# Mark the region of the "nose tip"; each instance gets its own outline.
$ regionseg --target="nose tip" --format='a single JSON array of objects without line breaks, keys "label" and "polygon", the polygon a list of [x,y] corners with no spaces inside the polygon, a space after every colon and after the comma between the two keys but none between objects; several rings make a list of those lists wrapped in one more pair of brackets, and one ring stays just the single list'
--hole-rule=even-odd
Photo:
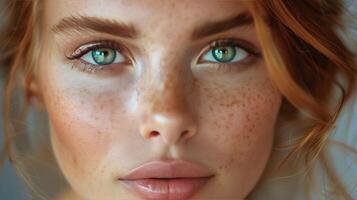
[{"label": "nose tip", "polygon": [[196,132],[196,128],[193,120],[183,114],[156,114],[151,117],[144,122],[140,128],[141,135],[146,139],[151,139],[159,137],[167,144],[171,145],[177,143],[181,141],[186,141],[190,138],[194,136]]}]

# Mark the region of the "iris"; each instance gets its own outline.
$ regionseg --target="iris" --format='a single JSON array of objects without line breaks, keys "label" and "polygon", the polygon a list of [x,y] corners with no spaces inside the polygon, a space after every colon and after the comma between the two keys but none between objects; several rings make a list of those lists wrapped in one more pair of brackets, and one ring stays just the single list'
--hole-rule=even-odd
[{"label": "iris", "polygon": [[226,46],[222,47],[216,47],[212,50],[212,54],[215,60],[218,60],[216,61],[224,63],[232,61],[236,55],[236,51],[235,47],[229,46]]},{"label": "iris", "polygon": [[110,48],[99,48],[101,49],[92,50],[92,57],[96,64],[101,65],[108,65],[113,63],[116,57],[116,51]]}]

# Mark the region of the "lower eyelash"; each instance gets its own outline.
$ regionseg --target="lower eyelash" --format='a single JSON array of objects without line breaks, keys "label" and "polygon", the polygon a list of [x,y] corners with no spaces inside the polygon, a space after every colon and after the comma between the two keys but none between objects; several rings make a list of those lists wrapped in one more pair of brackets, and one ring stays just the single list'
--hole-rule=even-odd
[{"label": "lower eyelash", "polygon": [[231,72],[232,68],[233,67],[229,65],[231,64],[227,64],[221,63],[220,65],[219,63],[216,69],[217,71],[225,73],[230,72]]},{"label": "lower eyelash", "polygon": [[80,59],[76,59],[72,64],[72,68],[74,68],[80,71],[90,73],[95,73],[101,71],[105,69],[111,68],[111,66],[109,65],[94,65],[86,62]]}]

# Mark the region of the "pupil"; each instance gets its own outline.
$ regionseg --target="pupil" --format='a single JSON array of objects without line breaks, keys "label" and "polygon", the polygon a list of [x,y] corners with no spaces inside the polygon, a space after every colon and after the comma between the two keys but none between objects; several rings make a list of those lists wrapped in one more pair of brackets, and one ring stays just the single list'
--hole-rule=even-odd
[{"label": "pupil", "polygon": [[227,50],[225,49],[221,49],[218,51],[222,54],[227,54]]},{"label": "pupil", "polygon": [[214,48],[213,55],[214,57],[217,61],[222,62],[227,62],[231,61],[234,57],[236,52],[235,51],[234,47],[219,47],[215,49]]}]

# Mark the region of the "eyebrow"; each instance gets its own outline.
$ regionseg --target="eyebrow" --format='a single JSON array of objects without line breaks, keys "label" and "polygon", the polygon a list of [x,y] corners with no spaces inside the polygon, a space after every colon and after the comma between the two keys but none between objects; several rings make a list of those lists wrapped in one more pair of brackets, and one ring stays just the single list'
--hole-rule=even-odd
[{"label": "eyebrow", "polygon": [[247,11],[243,12],[232,18],[216,22],[209,22],[195,29],[192,35],[192,39],[195,40],[212,35],[232,29],[237,27],[244,26],[253,25],[253,20],[254,22],[252,15]]},{"label": "eyebrow", "polygon": [[103,18],[86,16],[69,16],[71,17],[66,17],[60,20],[58,24],[57,24],[52,27],[52,31],[55,33],[65,33],[69,31],[91,31],[110,34],[126,38],[135,38],[138,36],[138,32],[133,26],[122,23],[116,21]]}]

